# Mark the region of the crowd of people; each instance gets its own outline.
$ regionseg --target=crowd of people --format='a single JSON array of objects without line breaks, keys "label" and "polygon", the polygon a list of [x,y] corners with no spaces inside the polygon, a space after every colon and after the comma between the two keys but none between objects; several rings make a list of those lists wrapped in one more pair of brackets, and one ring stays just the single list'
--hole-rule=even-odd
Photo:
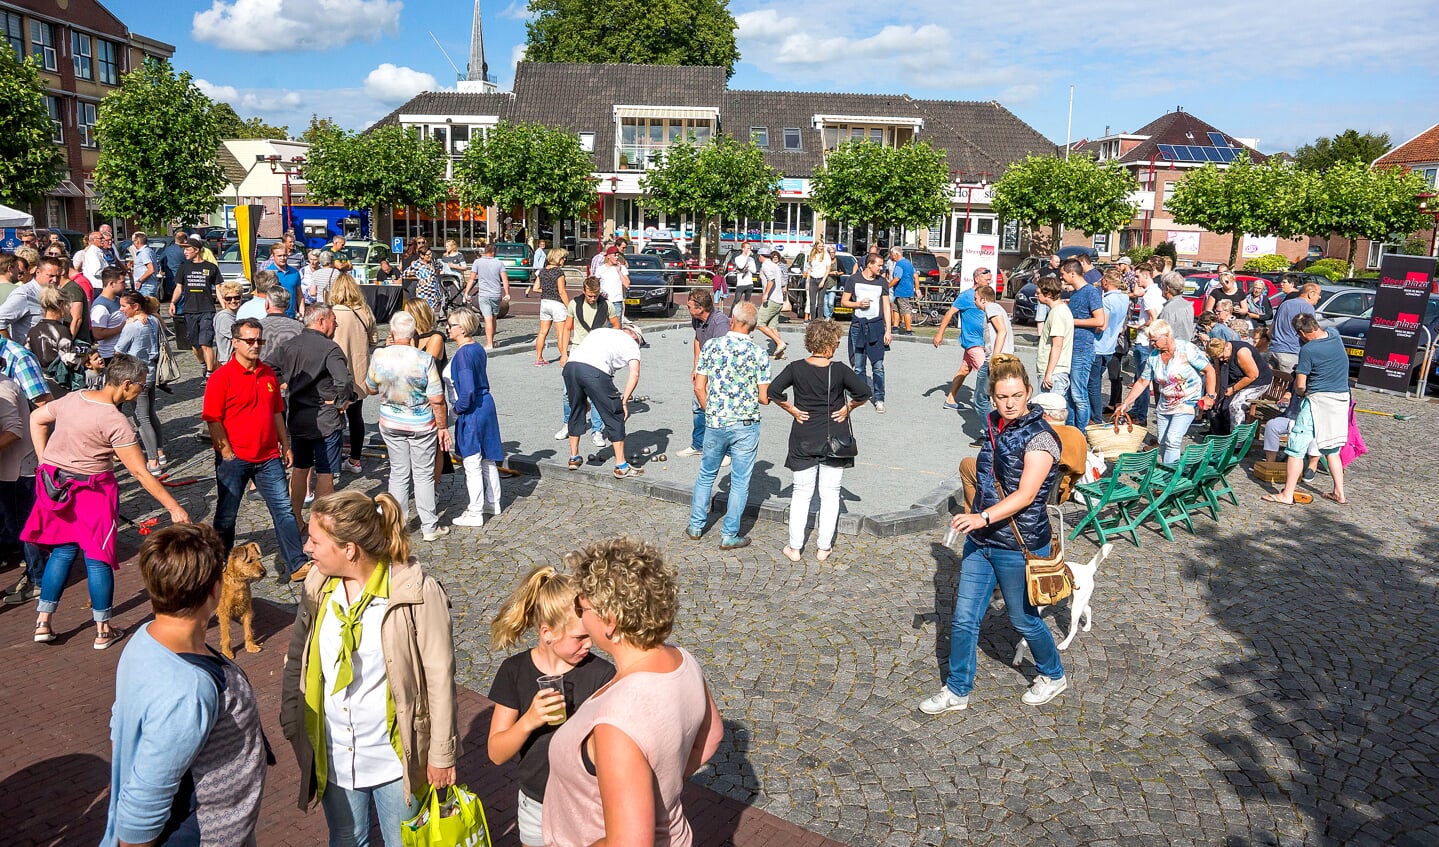
[{"label": "crowd of people", "polygon": [[[76,257],[55,243],[0,257],[0,550],[25,568],[4,603],[38,602],[34,641],[55,641],[53,621],[75,559],[84,558],[97,651],[126,637],[111,623],[119,512],[116,458],[176,525],[147,535],[139,562],[156,618],[135,631],[118,667],[108,843],[145,843],[189,832],[240,844],[255,829],[269,750],[245,673],[204,644],[244,496],[252,488],[267,506],[278,551],[277,576],[298,588],[299,606],[284,667],[281,727],[301,768],[300,809],[321,808],[335,844],[364,844],[375,822],[391,847],[429,790],[455,785],[460,747],[450,600],[412,551],[408,501],[414,499],[422,544],[499,514],[503,448],[487,364],[509,293],[508,273],[491,246],[469,264],[453,242],[438,258],[421,242],[385,271],[416,285],[381,333],[340,239],[291,268],[292,241],[277,242],[251,288],[223,280],[203,241],[179,230],[158,255],[137,232],[127,262],[100,231]],[[973,373],[979,455],[960,467],[966,496],[951,525],[965,536],[945,686],[918,706],[929,715],[965,709],[974,684],[979,629],[998,585],[1012,626],[1027,640],[1039,672],[1022,701],[1047,704],[1069,685],[1053,638],[1024,593],[1025,557],[1050,553],[1050,493],[1065,497],[1085,469],[1084,428],[1122,413],[1145,425],[1153,398],[1162,460],[1172,461],[1198,418],[1227,432],[1281,372],[1293,375],[1292,403],[1265,431],[1266,450],[1287,435],[1288,482],[1268,500],[1287,504],[1320,456],[1330,457],[1334,501],[1344,503],[1343,471],[1333,459],[1346,436],[1347,359],[1336,335],[1315,320],[1316,288],[1285,278],[1286,297],[1276,308],[1221,273],[1197,321],[1180,276],[1156,261],[1099,270],[1082,257],[1056,263],[1036,283],[1043,316],[1032,368],[1015,356],[1015,332],[985,269],[955,299],[933,339],[939,348],[953,320],[962,352],[944,406],[963,413],[959,390]],[[488,756],[497,764],[519,759],[518,824],[522,844],[563,847],[650,832],[687,844],[682,785],[714,752],[724,730],[695,658],[667,642],[678,612],[676,575],[653,545],[623,537],[594,544],[527,574],[493,620],[492,649],[506,651],[532,630],[536,645],[504,660],[495,676]],[[740,526],[758,453],[763,406],[774,405],[791,418],[785,466],[793,475],[785,558],[834,555],[843,474],[860,454],[849,418],[866,405],[885,413],[885,354],[896,334],[911,334],[915,270],[901,251],[865,253],[836,290],[853,317],[847,330],[825,315],[833,248],[819,241],[808,252],[802,357],[771,373],[787,350],[775,327],[786,302],[778,256],[762,255],[726,310],[707,287],[690,291],[692,424],[685,455],[699,458],[686,537],[704,538],[719,470],[731,469],[718,537],[722,551],[750,545]],[[615,478],[642,476],[624,448],[640,375],[644,333],[625,318],[625,239],[601,249],[574,296],[565,283],[566,251],[537,249],[531,278],[541,301],[535,365],[548,365],[548,330],[555,329],[570,469],[582,467],[581,438],[612,447]],[[212,447],[216,488],[213,526],[195,525],[166,485],[172,465],[155,393],[169,389],[169,338],[180,321],[203,377],[202,437]],[[339,486],[341,476],[366,470],[365,397],[376,395],[388,490],[375,497]],[[445,526],[436,482],[457,457],[465,480],[465,509]],[[459,300],[439,295],[438,276],[463,273]]]}]

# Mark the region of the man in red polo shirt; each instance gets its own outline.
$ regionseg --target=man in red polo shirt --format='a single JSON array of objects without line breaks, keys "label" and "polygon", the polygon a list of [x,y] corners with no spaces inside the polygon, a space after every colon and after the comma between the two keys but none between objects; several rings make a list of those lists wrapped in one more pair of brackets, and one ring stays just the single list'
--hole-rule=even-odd
[{"label": "man in red polo shirt", "polygon": [[233,352],[231,360],[216,370],[206,384],[201,418],[207,423],[216,455],[216,471],[219,495],[214,522],[228,553],[234,546],[236,517],[248,483],[253,480],[266,503],[274,524],[285,571],[280,577],[301,583],[309,571],[294,514],[291,510],[286,472],[293,458],[284,419],[285,406],[277,376],[271,368],[259,361],[263,342],[261,323],[253,318],[237,320],[232,327]]}]

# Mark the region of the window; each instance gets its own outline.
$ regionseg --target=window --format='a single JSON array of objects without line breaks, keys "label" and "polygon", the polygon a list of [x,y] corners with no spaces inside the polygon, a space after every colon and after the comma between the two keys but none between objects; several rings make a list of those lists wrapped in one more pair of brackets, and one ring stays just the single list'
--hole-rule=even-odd
[{"label": "window", "polygon": [[44,98],[51,123],[51,137],[53,142],[59,144],[64,142],[63,120],[60,100],[57,96],[47,95]]},{"label": "window", "polygon": [[592,153],[594,151],[596,134],[593,132],[579,132],[579,142],[583,151]]},{"label": "window", "polygon": [[111,85],[118,85],[120,81],[119,51],[117,45],[113,42],[98,39],[96,43],[100,82]]},{"label": "window", "polygon": [[783,131],[783,137],[784,149],[787,151],[802,151],[802,134],[800,128],[785,128]]},{"label": "window", "polygon": [[1168,209],[1168,204],[1174,195],[1176,186],[1175,182],[1164,183],[1162,198],[1163,196],[1163,203],[1162,208],[1166,210]]},{"label": "window", "polygon": [[97,122],[97,108],[95,103],[77,101],[76,108],[76,121],[82,147],[97,147],[98,143],[95,134],[95,126]]},{"label": "window", "polygon": [[1093,246],[1096,252],[1102,255],[1108,255],[1110,251],[1110,233],[1099,233],[1094,236],[1093,241]]},{"label": "window", "polygon": [[77,78],[94,80],[93,55],[93,45],[91,36],[77,32],[72,32],[72,55],[75,74]]},{"label": "window", "polygon": [[43,67],[46,71],[54,72],[58,71],[58,61],[54,38],[54,28],[48,23],[35,20],[31,20],[31,50],[33,55],[42,57]]},{"label": "window", "polygon": [[769,149],[768,127],[752,127],[750,137],[753,144],[762,149]]},{"label": "window", "polygon": [[1018,220],[1010,220],[1004,224],[1001,234],[1001,252],[1019,252],[1021,247],[1021,226]]},{"label": "window", "polygon": [[1436,178],[1439,178],[1439,168],[1433,167],[1419,167],[1414,170],[1423,177],[1432,191],[1436,186]]},{"label": "window", "polygon": [[451,151],[452,155],[461,155],[467,147],[470,139],[470,127],[467,125],[457,125],[452,127],[450,133]]},{"label": "window", "polygon": [[0,30],[3,30],[6,39],[18,58],[23,59],[25,55],[24,50],[24,33],[23,20],[20,15],[6,11],[0,13]]},{"label": "window", "polygon": [[838,127],[828,126],[823,129],[824,149],[828,151],[836,148],[839,142],[839,132]]},{"label": "window", "polygon": [[1383,254],[1394,252],[1398,245],[1378,242],[1371,242],[1369,245],[1368,258],[1366,267],[1371,269],[1380,268]]},{"label": "window", "polygon": [[[710,140],[713,130],[711,121],[707,119],[647,118],[623,118],[618,128],[616,143],[618,156],[617,165],[618,170],[642,170],[658,162],[662,153],[669,145],[687,140],[699,145],[704,145]],[[579,133],[582,146],[588,152],[593,152],[595,132]]]}]

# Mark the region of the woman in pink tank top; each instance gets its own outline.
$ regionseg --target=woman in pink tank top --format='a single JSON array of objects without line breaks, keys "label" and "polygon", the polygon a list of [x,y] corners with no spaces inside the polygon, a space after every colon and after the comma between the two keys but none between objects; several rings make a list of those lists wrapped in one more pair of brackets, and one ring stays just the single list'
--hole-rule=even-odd
[{"label": "woman in pink tank top", "polygon": [[567,556],[567,563],[580,582],[576,613],[596,646],[613,657],[617,676],[582,704],[550,740],[550,776],[545,795],[542,830],[547,847],[586,847],[600,840],[687,847],[694,839],[680,802],[684,784],[715,752],[723,733],[722,721],[697,663],[686,650],[666,644],[678,607],[676,577],[654,546],[627,537],[597,543]]}]

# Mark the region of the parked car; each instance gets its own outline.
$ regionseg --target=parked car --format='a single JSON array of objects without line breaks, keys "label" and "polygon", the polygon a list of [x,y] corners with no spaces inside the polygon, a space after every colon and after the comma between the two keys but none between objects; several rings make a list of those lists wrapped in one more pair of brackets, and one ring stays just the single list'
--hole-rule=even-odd
[{"label": "parked car", "polygon": [[[1361,369],[1364,361],[1364,349],[1372,317],[1372,307],[1359,316],[1344,320],[1334,327],[1343,341],[1350,363],[1351,373]],[[1409,382],[1416,382],[1426,345],[1434,338],[1439,338],[1439,295],[1430,295],[1420,325],[1428,330],[1427,336],[1421,328],[1419,333],[1420,341],[1416,360],[1410,363]],[[1439,376],[1439,354],[1431,365],[1430,379],[1432,384]]]},{"label": "parked car", "polygon": [[998,289],[999,297],[1015,297],[1024,286],[1036,280],[1040,271],[1048,266],[1049,256],[1030,256],[1025,258],[1010,271],[1002,288]]},{"label": "parked car", "polygon": [[[1186,277],[1186,290],[1184,296],[1193,304],[1196,317],[1204,311],[1205,295],[1214,287],[1218,285],[1218,273],[1206,272]],[[1239,273],[1234,276],[1242,292],[1251,291],[1256,283],[1263,284],[1266,288],[1270,302],[1276,308],[1283,298],[1277,283],[1262,276]]]},{"label": "parked car", "polygon": [[[248,282],[243,276],[239,242],[235,242],[217,255],[217,263],[223,279]],[[269,260],[271,245],[281,241],[276,238],[258,238],[255,247],[255,267]],[[291,267],[298,269],[307,262],[303,250],[297,250],[288,257],[287,264]],[[361,254],[350,245],[346,245],[352,250],[352,255],[358,258]],[[169,239],[165,238],[164,243],[168,244]],[[152,248],[156,242],[150,241]]]},{"label": "parked car", "polygon": [[217,228],[208,229],[202,237],[217,257],[223,253],[228,245],[235,243],[238,239],[238,230],[234,228]]},{"label": "parked car", "polygon": [[903,248],[903,256],[910,260],[915,269],[916,285],[935,284],[939,283],[943,276],[940,270],[937,255],[925,249]]},{"label": "parked car", "polygon": [[676,246],[647,246],[641,251],[641,255],[652,255],[658,257],[665,268],[674,269],[682,269],[687,266],[685,256]]},{"label": "parked car", "polygon": [[1373,277],[1356,277],[1344,278],[1333,284],[1344,286],[1372,289],[1377,289],[1379,281],[1378,276]]},{"label": "parked car", "polygon": [[1096,250],[1090,247],[1080,246],[1069,246],[1060,249],[1057,254],[1062,262],[1080,255],[1088,255],[1092,264],[1098,262],[1098,254]]},{"label": "parked car", "polygon": [[518,242],[496,242],[496,258],[506,266],[506,275],[510,282],[528,283],[532,270],[533,255],[534,251],[526,244]]},{"label": "parked car", "polygon": [[1326,284],[1321,286],[1321,297],[1315,309],[1321,319],[1321,324],[1328,326],[1340,323],[1348,319],[1361,316],[1372,308],[1377,293],[1374,289],[1359,288],[1338,284]]},{"label": "parked car", "polygon": [[658,256],[642,253],[625,255],[629,276],[630,284],[625,297],[625,311],[643,312],[648,311],[658,312],[667,317],[673,315],[677,309],[674,299],[675,274],[666,271],[662,259]]},{"label": "parked car", "polygon": [[[787,297],[792,310],[798,315],[804,314],[805,300],[807,296],[807,277],[805,271],[808,254],[806,250],[792,258],[787,268]],[[857,257],[845,252],[837,252],[836,257],[840,278],[846,277],[856,272],[858,265]],[[851,316],[853,310],[839,305],[839,299],[837,295],[834,310],[834,317]]]},{"label": "parked car", "polygon": [[85,247],[85,234],[74,230],[59,228],[36,228],[34,231],[37,245],[42,247],[48,243],[50,233],[56,233],[60,235],[62,241],[66,244],[68,252],[72,255]]}]

